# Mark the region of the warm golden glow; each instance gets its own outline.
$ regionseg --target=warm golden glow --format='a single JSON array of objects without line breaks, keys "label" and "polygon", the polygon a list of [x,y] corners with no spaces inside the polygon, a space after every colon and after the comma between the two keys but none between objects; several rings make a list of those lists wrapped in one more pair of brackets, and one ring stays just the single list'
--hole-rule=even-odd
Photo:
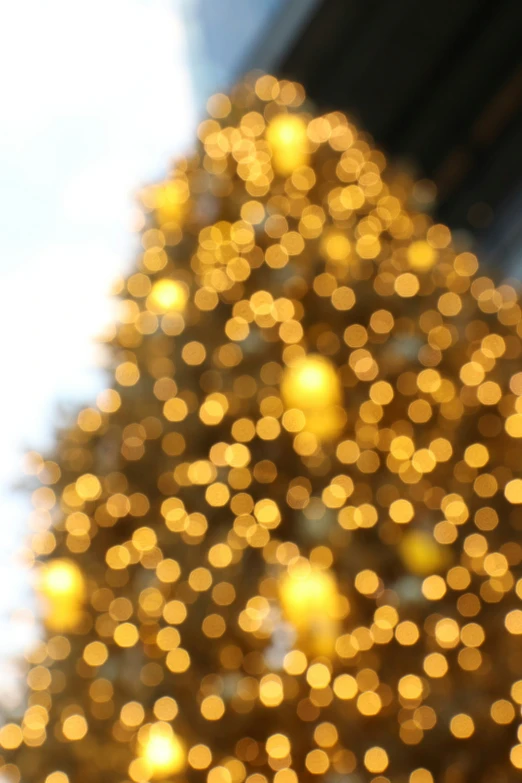
[{"label": "warm golden glow", "polygon": [[64,598],[69,599],[79,600],[83,599],[84,587],[83,575],[78,567],[74,562],[63,559],[58,559],[47,564],[42,568],[41,577],[41,591],[47,598],[60,600]]},{"label": "warm golden glow", "polygon": [[437,254],[435,250],[428,242],[421,240],[412,243],[408,249],[407,257],[410,267],[416,271],[426,271],[432,268],[435,263],[437,258]]},{"label": "warm golden glow", "polygon": [[306,122],[301,116],[293,114],[278,114],[268,125],[266,136],[272,150],[272,159],[274,167],[279,174],[288,175],[299,167],[307,164],[310,156]]},{"label": "warm golden glow", "polygon": [[335,436],[343,427],[345,420],[344,412],[340,406],[341,398],[341,386],[339,377],[332,363],[327,359],[319,355],[309,355],[298,360],[285,370],[281,385],[281,394],[286,407],[298,409],[305,415],[305,429],[320,438],[327,438]]},{"label": "warm golden glow", "polygon": [[45,623],[42,638],[25,653],[23,700],[0,728],[0,778],[15,782],[80,783],[203,780],[209,783],[296,783],[311,779],[420,783],[510,781],[522,766],[520,639],[522,635],[522,461],[522,310],[518,288],[481,270],[474,254],[454,248],[451,232],[417,208],[431,187],[389,167],[370,139],[339,111],[312,118],[300,84],[256,74],[231,93],[210,99],[194,155],[174,165],[165,182],[145,188],[136,217],[141,248],[135,269],[116,282],[117,320],[105,335],[108,375],[105,391],[64,421],[49,455],[27,454],[32,509],[24,561],[36,564]]},{"label": "warm golden glow", "polygon": [[318,409],[311,409],[305,412],[305,417],[306,423],[305,428],[307,431],[317,436],[319,440],[328,439],[336,436],[343,428],[346,418],[343,410],[340,406],[334,405],[329,405],[322,410]]},{"label": "warm golden glow", "polygon": [[48,627],[61,631],[71,630],[78,624],[81,614],[81,610],[85,595],[85,581],[82,573],[78,566],[72,561],[67,559],[56,559],[44,565],[41,569],[39,576],[39,591],[46,600],[46,606],[45,617]]},{"label": "warm golden glow", "polygon": [[400,555],[407,569],[413,573],[418,575],[423,576],[439,571],[447,565],[449,561],[449,556],[448,551],[437,542],[429,532],[416,530],[407,532],[404,536],[399,546]]},{"label": "warm golden glow", "polygon": [[181,741],[167,722],[160,721],[150,726],[147,739],[143,743],[140,749],[140,756],[153,779],[162,779],[181,772],[186,764],[186,751]]},{"label": "warm golden glow", "polygon": [[284,615],[294,626],[304,647],[316,654],[331,654],[338,633],[340,610],[340,599],[336,581],[332,573],[312,567],[306,561],[290,570],[280,581],[279,594]]},{"label": "warm golden glow", "polygon": [[281,603],[286,616],[297,627],[308,627],[311,621],[323,615],[334,616],[338,594],[335,579],[330,573],[309,568],[304,568],[296,573],[288,574],[283,578],[280,588]]},{"label": "warm golden glow", "polygon": [[148,302],[152,311],[160,313],[173,312],[183,312],[187,299],[186,291],[183,285],[177,281],[169,279],[163,279],[155,282],[148,298]]},{"label": "warm golden glow", "polygon": [[285,371],[281,387],[283,398],[287,407],[294,407],[309,410],[324,408],[339,403],[341,398],[341,390],[339,377],[331,362],[325,358],[317,355],[310,355],[299,360]]},{"label": "warm golden glow", "polygon": [[341,264],[346,264],[350,259],[352,251],[352,247],[349,239],[346,233],[338,230],[330,230],[324,234],[321,240],[320,247],[322,253],[326,260]]},{"label": "warm golden glow", "polygon": [[177,180],[166,182],[155,190],[155,205],[160,223],[167,223],[170,221],[178,221],[182,218],[186,211],[186,205],[188,198],[188,189],[186,183],[181,178]]}]

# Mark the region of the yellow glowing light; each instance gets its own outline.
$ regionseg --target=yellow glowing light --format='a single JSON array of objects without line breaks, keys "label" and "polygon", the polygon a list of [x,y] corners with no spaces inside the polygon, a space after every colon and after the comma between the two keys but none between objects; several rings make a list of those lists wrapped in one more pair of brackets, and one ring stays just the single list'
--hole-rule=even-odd
[{"label": "yellow glowing light", "polygon": [[437,253],[432,246],[425,241],[420,240],[412,243],[409,247],[407,253],[408,261],[411,268],[417,271],[427,271],[435,264],[437,257]]},{"label": "yellow glowing light", "polygon": [[296,573],[287,574],[281,583],[280,592],[282,607],[288,619],[295,625],[299,627],[307,626],[312,618],[324,614],[331,614],[338,595],[335,579],[329,572],[310,568]]},{"label": "yellow glowing light", "polygon": [[180,283],[176,281],[168,279],[163,279],[158,281],[154,284],[147,300],[147,305],[152,311],[161,313],[172,312],[182,312],[186,306],[187,296],[184,286]]},{"label": "yellow glowing light", "polygon": [[438,544],[430,533],[417,530],[409,532],[404,536],[399,545],[399,553],[407,569],[412,573],[420,576],[424,576],[439,571],[448,564],[449,556],[447,550]]},{"label": "yellow glowing light", "polygon": [[316,654],[331,655],[338,632],[338,622],[340,599],[336,581],[331,572],[310,567],[307,562],[302,568],[294,569],[283,577],[280,583],[279,592],[282,610],[286,618],[297,629],[301,643]]},{"label": "yellow glowing light", "polygon": [[303,118],[294,114],[279,114],[269,123],[266,134],[266,138],[272,150],[272,159],[274,167],[279,174],[286,175],[291,174],[295,169],[308,163],[310,157],[307,133],[307,125]]},{"label": "yellow glowing light", "polygon": [[155,779],[165,778],[182,771],[186,762],[186,751],[184,746],[172,729],[169,724],[160,721],[150,727],[147,739],[141,744],[140,756],[150,772],[150,776]]},{"label": "yellow glowing light", "polygon": [[305,429],[320,438],[332,437],[338,434],[344,425],[345,417],[343,410],[340,406],[341,398],[341,386],[339,377],[334,367],[330,361],[319,355],[309,355],[299,360],[285,371],[281,385],[281,393],[286,408],[297,408],[303,412],[305,417]]},{"label": "yellow glowing light", "polygon": [[56,630],[71,630],[77,625],[81,615],[81,606],[85,596],[85,582],[82,572],[74,562],[66,559],[56,559],[43,566],[40,575],[39,591],[47,601],[45,620],[49,627]]},{"label": "yellow glowing light", "polygon": [[183,217],[187,209],[187,203],[189,196],[189,191],[187,183],[181,179],[166,182],[156,188],[154,202],[157,211],[158,221],[161,224],[172,222],[179,222]]},{"label": "yellow glowing light", "polygon": [[41,592],[47,597],[52,599],[69,598],[73,597],[77,600],[83,599],[84,587],[84,581],[83,576],[79,568],[74,562],[64,559],[60,559],[51,562],[42,568]]},{"label": "yellow glowing light", "polygon": [[306,411],[317,409],[324,409],[332,405],[340,404],[341,398],[341,387],[339,377],[331,362],[319,355],[310,355],[299,360],[285,371],[281,387],[282,396],[286,407],[294,407]]},{"label": "yellow glowing light", "polygon": [[330,230],[324,234],[321,240],[320,247],[322,255],[327,259],[342,264],[349,261],[352,250],[351,244],[346,234],[340,231]]},{"label": "yellow glowing light", "polygon": [[343,409],[339,406],[332,405],[322,410],[308,411],[305,416],[306,422],[305,427],[307,431],[315,435],[320,439],[325,439],[336,436],[343,428],[346,418]]}]

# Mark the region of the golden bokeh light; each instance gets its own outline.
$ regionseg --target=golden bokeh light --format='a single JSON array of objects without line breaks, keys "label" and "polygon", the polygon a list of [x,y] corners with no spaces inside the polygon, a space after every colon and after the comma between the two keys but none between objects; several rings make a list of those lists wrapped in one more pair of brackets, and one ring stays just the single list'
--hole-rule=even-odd
[{"label": "golden bokeh light", "polygon": [[11,783],[96,783],[200,780],[215,783],[291,783],[311,779],[414,783],[511,783],[522,767],[522,670],[520,662],[522,579],[522,308],[517,284],[494,281],[456,235],[417,208],[426,185],[391,167],[369,137],[337,110],[315,117],[300,84],[256,73],[230,92],[210,99],[195,154],[174,164],[165,181],[143,189],[136,218],[141,245],[135,267],[115,284],[117,320],[103,337],[108,356],[105,389],[61,426],[50,454],[28,453],[25,463],[31,502],[24,562],[34,565],[44,620],[19,665],[26,694],[0,727],[0,777]]},{"label": "golden bokeh light", "polygon": [[309,143],[307,135],[307,124],[302,116],[294,114],[278,114],[270,122],[267,129],[266,137],[272,151],[272,159],[274,167],[279,174],[288,175],[295,171],[298,167],[305,166],[309,160]]},{"label": "golden bokeh light", "polygon": [[146,769],[153,780],[168,778],[182,771],[186,764],[186,751],[180,739],[174,732],[169,724],[161,721],[149,726],[144,739],[140,741],[140,757],[145,763]]},{"label": "golden bokeh light", "polygon": [[406,533],[400,542],[399,549],[401,557],[407,569],[414,574],[422,576],[437,572],[446,566],[449,562],[450,555],[433,537],[429,532],[420,530],[413,530]]},{"label": "golden bokeh light", "polygon": [[320,356],[307,356],[297,362],[286,370],[282,380],[281,390],[283,398],[287,407],[295,407],[306,410],[321,408],[340,403],[341,393],[339,378],[331,362]]},{"label": "golden bokeh light", "polygon": [[48,627],[61,631],[69,631],[75,628],[80,619],[82,607],[85,597],[85,580],[82,572],[75,562],[67,558],[58,558],[48,562],[42,566],[38,575],[38,590],[45,600],[45,620]]},{"label": "golden bokeh light", "polygon": [[292,568],[290,572],[284,575],[280,581],[279,590],[281,605],[285,616],[297,629],[299,638],[306,648],[317,654],[329,654],[337,638],[339,617],[342,610],[339,594],[335,578],[330,572],[312,567],[305,561]]},{"label": "golden bokeh light", "polygon": [[304,426],[307,431],[321,438],[327,438],[332,437],[339,433],[345,422],[344,412],[340,405],[342,398],[340,379],[332,363],[325,357],[318,355],[309,355],[299,359],[284,371],[281,386],[281,393],[285,406],[289,409],[295,409],[304,413]]},{"label": "golden bokeh light", "polygon": [[432,245],[425,241],[417,240],[410,245],[408,249],[408,261],[411,268],[416,271],[422,271],[424,272],[432,268],[435,263],[437,258],[437,254]]},{"label": "golden bokeh light", "polygon": [[148,298],[148,302],[152,311],[160,313],[175,312],[183,312],[187,299],[186,291],[183,285],[177,281],[169,279],[161,279],[154,283]]}]

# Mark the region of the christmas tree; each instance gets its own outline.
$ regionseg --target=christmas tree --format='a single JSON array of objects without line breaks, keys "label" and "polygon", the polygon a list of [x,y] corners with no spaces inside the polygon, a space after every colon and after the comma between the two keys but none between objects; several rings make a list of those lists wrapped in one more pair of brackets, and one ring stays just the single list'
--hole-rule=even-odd
[{"label": "christmas tree", "polygon": [[450,231],[415,206],[416,187],[405,174],[388,169],[383,154],[339,111],[314,118],[300,85],[260,75],[209,101],[209,117],[199,126],[199,150],[141,196],[143,226],[139,259],[120,289],[119,318],[108,338],[114,368],[110,386],[58,436],[53,455],[32,455],[31,466],[41,485],[34,492],[32,549],[45,618],[45,635],[27,655],[27,699],[21,714],[8,717],[0,733],[3,779],[16,783],[142,783],[153,780],[223,783],[299,783],[321,779],[351,783],[511,783],[522,770],[522,655],[522,543],[522,312],[514,287],[480,275],[475,255],[455,248]]}]

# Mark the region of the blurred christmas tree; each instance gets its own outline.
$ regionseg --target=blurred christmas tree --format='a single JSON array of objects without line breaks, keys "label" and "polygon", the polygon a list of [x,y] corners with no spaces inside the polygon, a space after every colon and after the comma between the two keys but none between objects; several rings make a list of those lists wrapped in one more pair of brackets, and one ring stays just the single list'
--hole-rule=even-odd
[{"label": "blurred christmas tree", "polygon": [[339,112],[312,119],[299,86],[263,75],[211,100],[196,156],[177,165],[167,181],[143,191],[142,254],[121,290],[119,319],[110,338],[115,380],[58,440],[55,455],[31,460],[42,486],[35,491],[32,546],[46,617],[46,637],[30,652],[26,709],[0,729],[4,779],[16,783],[124,783],[162,779],[235,783],[294,783],[314,780],[386,783],[510,783],[522,767],[521,545],[522,515],[522,313],[514,287],[479,276],[474,255],[454,250],[450,231],[415,208],[416,189],[405,175],[385,171],[384,156]]}]

